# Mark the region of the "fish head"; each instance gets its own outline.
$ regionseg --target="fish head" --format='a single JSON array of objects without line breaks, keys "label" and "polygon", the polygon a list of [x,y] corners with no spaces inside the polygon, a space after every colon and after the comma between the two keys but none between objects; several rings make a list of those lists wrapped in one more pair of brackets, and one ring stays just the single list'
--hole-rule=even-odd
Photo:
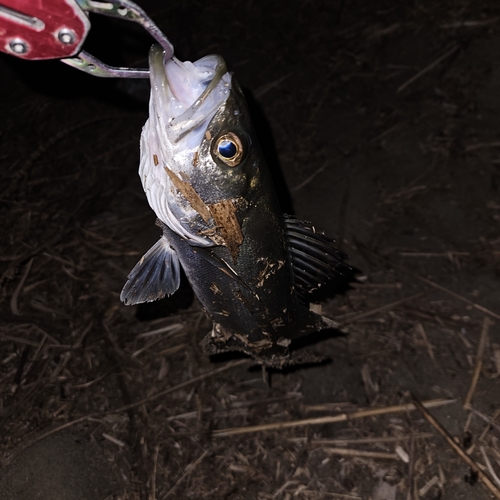
[{"label": "fish head", "polygon": [[205,246],[224,243],[224,235],[219,233],[220,219],[217,215],[221,209],[229,213],[233,226],[237,223],[236,212],[247,203],[248,192],[258,184],[260,158],[243,93],[229,72],[223,59],[217,55],[206,56],[195,62],[182,62],[174,58],[164,62],[161,48],[153,47],[150,56],[151,91],[150,116],[143,129],[141,140],[141,154],[140,175],[149,203],[159,219],[179,235],[189,240],[191,244]]},{"label": "fish head", "polygon": [[231,89],[225,102],[221,105],[208,125],[198,149],[198,158],[200,167],[194,179],[208,179],[212,181],[208,187],[207,197],[213,202],[220,200],[247,196],[249,190],[256,186],[260,171],[264,162],[251,121],[244,95],[236,80],[232,77],[231,84]]}]

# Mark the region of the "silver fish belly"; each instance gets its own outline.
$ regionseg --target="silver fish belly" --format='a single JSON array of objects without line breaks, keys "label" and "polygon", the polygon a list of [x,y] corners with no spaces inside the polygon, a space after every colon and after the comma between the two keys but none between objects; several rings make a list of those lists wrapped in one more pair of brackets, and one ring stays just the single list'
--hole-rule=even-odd
[{"label": "silver fish belly", "polygon": [[230,350],[244,351],[264,365],[280,367],[293,362],[289,349],[293,340],[311,332],[334,326],[334,322],[309,311],[309,295],[312,290],[342,275],[349,269],[342,261],[345,256],[334,248],[332,240],[315,230],[311,224],[282,214],[270,175],[252,126],[243,93],[219,56],[207,56],[194,63],[183,63],[175,59],[164,62],[160,48],[153,48],[150,55],[151,85],[150,116],[144,127],[141,139],[140,177],[150,205],[156,214],[164,234],[132,270],[120,297],[126,305],[155,300],[174,293],[179,285],[181,265],[199,300],[214,322],[213,329],[202,342],[205,352],[213,354]]}]

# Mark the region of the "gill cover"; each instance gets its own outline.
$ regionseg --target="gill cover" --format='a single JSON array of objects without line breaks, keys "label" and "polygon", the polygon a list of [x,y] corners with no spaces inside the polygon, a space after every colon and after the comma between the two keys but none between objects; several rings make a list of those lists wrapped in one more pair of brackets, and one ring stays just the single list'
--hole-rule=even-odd
[{"label": "gill cover", "polygon": [[[150,51],[150,65],[151,91],[149,115],[141,136],[141,156],[139,174],[149,203],[159,219],[180,236],[199,246],[209,246],[214,244],[208,237],[199,234],[209,228],[208,221],[204,219],[205,227],[194,228],[190,222],[201,216],[192,203],[178,187],[184,185],[189,189],[190,180],[196,173],[195,157],[211,120],[228,98],[231,88],[231,77],[222,58],[215,55],[205,57],[193,63],[188,61],[183,63],[174,58],[164,62],[162,49],[156,45]],[[197,192],[198,197],[202,199],[202,194]]]}]

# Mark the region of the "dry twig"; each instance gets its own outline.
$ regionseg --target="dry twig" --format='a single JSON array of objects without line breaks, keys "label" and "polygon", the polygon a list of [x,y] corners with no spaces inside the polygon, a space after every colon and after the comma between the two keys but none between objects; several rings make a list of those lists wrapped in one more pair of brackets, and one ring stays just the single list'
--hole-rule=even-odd
[{"label": "dry twig", "polygon": [[11,311],[13,315],[19,315],[20,313],[18,306],[18,298],[22,289],[31,269],[34,260],[33,256],[27,263],[24,271],[20,281],[11,299],[10,303]]},{"label": "dry twig", "polygon": [[171,495],[182,481],[188,476],[192,473],[199,464],[206,456],[209,452],[209,450],[205,450],[205,452],[193,463],[187,468],[185,473],[179,479],[166,494],[163,498],[166,499]]},{"label": "dry twig", "polygon": [[440,64],[444,60],[453,54],[458,50],[459,46],[457,44],[453,47],[444,54],[420,71],[412,77],[398,87],[397,93],[399,93],[422,76],[430,71]]},{"label": "dry twig", "polygon": [[[355,315],[345,319],[341,324],[349,324],[374,315],[381,312],[385,312],[391,310],[400,305],[406,303],[424,296],[428,291],[423,291],[387,304],[366,312]],[[346,316],[339,316],[335,318],[337,321]]]},{"label": "dry twig", "polygon": [[406,496],[406,500],[411,500],[414,498],[415,482],[414,478],[415,460],[415,438],[412,434],[410,441],[410,451],[408,467],[408,487]]},{"label": "dry twig", "polygon": [[369,458],[378,459],[382,459],[399,460],[402,458],[396,453],[384,452],[380,452],[361,450],[345,448],[322,448],[324,452],[334,455],[347,456]]},{"label": "dry twig", "polygon": [[[217,437],[223,437],[256,432],[289,428],[301,426],[327,424],[386,414],[416,410],[414,404],[411,403],[407,404],[386,407],[365,409],[355,412],[323,417],[281,422],[251,426],[223,429],[213,431],[212,436]],[[436,407],[454,403],[457,400],[451,399],[438,399],[427,401],[423,404],[429,407]]]},{"label": "dry twig", "polygon": [[443,436],[448,443],[453,449],[464,461],[471,469],[477,475],[490,491],[497,499],[500,499],[500,491],[490,479],[470,456],[457,444],[453,438],[439,422],[426,410],[425,403],[420,402],[413,394],[412,396],[413,402],[417,408],[437,432]]},{"label": "dry twig", "polygon": [[470,405],[481,371],[483,363],[483,358],[484,350],[486,343],[488,335],[489,328],[492,324],[491,320],[487,317],[485,317],[483,323],[481,335],[477,350],[475,363],[474,370],[470,386],[468,391],[463,405],[464,409],[470,409]]},{"label": "dry twig", "polygon": [[395,436],[382,436],[362,438],[348,438],[344,439],[340,438],[336,439],[310,439],[306,437],[299,437],[289,438],[288,441],[293,442],[308,442],[312,445],[337,445],[360,444],[390,443],[397,443],[402,441],[406,441],[418,439],[423,439],[432,437],[433,433],[418,433],[418,434]]},{"label": "dry twig", "polygon": [[154,461],[152,474],[151,485],[151,500],[156,500],[156,481],[157,467],[159,452],[160,447],[157,444],[155,448]]},{"label": "dry twig", "polygon": [[[305,494],[311,494],[315,496],[312,498],[333,497],[348,500],[362,500],[362,498],[358,496],[351,495],[338,493],[334,492],[319,491],[303,489],[299,492]],[[282,491],[290,491],[285,489]],[[297,490],[294,491],[297,492]]]},{"label": "dry twig", "polygon": [[423,323],[418,323],[415,327],[416,329],[420,334],[425,344],[430,357],[435,365],[436,365],[436,361],[433,349],[433,347],[430,343],[427,336],[426,332],[422,324]]},{"label": "dry twig", "polygon": [[500,479],[495,472],[487,455],[484,447],[480,445],[480,451],[482,455],[483,459],[490,474],[493,479],[498,487],[500,488]]},{"label": "dry twig", "polygon": [[377,253],[360,244],[361,248],[394,269],[404,273],[445,293],[461,301],[486,314],[489,316],[500,320],[500,314],[494,312],[468,299],[457,293],[450,290],[443,286],[436,283],[413,272],[388,260]]}]

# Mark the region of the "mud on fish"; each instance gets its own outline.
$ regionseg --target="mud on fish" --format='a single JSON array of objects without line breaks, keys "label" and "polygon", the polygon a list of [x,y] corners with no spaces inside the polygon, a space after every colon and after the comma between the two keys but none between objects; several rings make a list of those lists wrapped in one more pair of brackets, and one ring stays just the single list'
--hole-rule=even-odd
[{"label": "mud on fish", "polygon": [[141,156],[139,173],[149,204],[156,214],[163,233],[160,239],[142,258],[131,272],[121,294],[121,300],[128,305],[152,301],[173,294],[179,286],[181,265],[198,299],[213,319],[213,329],[202,342],[205,352],[211,354],[234,350],[245,352],[266,366],[280,367],[293,362],[290,349],[293,340],[309,333],[334,326],[334,321],[309,311],[309,297],[312,290],[336,278],[348,269],[342,262],[345,256],[333,247],[333,241],[315,230],[311,224],[283,214],[278,202],[269,170],[258,144],[242,91],[220,56],[211,55],[194,62],[182,62],[174,58],[164,61],[161,48],[153,47],[150,54],[151,95],[148,119],[141,135]]}]

